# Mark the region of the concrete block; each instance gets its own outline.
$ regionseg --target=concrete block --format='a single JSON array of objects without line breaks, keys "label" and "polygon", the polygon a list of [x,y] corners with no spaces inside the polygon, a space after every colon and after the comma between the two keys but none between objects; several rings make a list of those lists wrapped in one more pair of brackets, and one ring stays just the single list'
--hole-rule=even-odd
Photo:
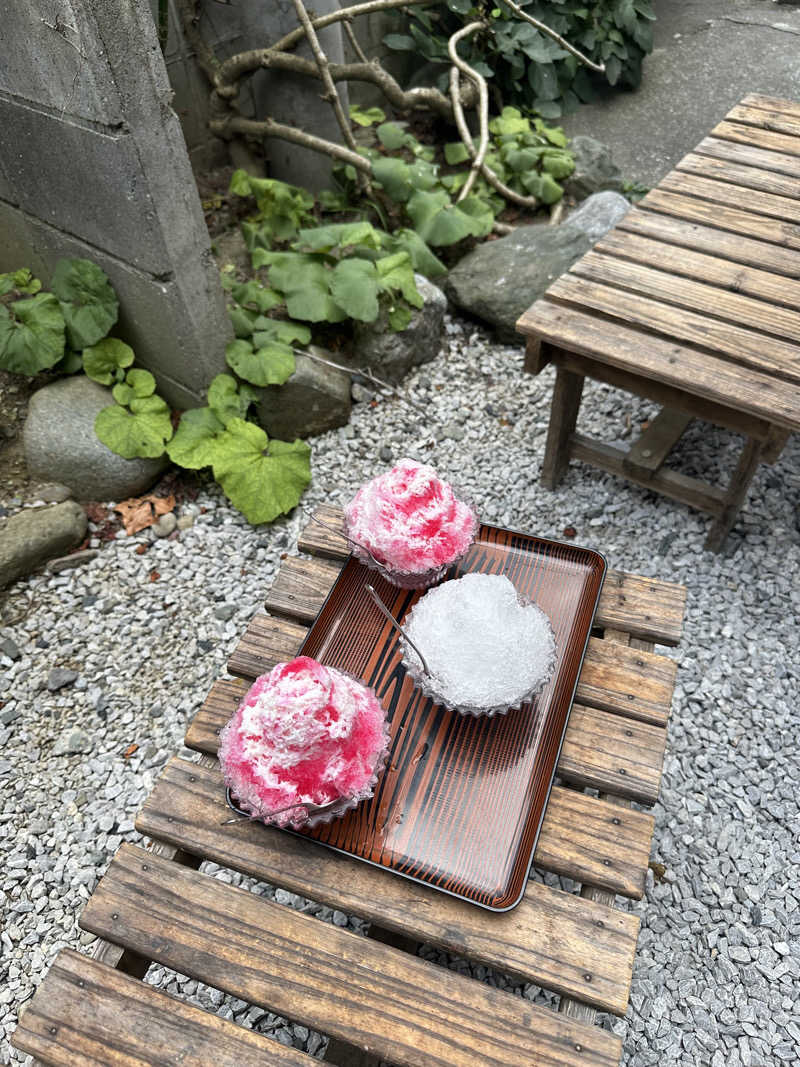
[{"label": "concrete block", "polygon": [[141,166],[134,137],[128,132],[106,133],[65,117],[60,119],[27,104],[0,99],[0,127],[7,142],[3,163],[20,207],[63,230],[156,275],[170,270],[170,258],[146,179],[142,181]]},{"label": "concrete block", "polygon": [[67,114],[108,125],[120,124],[124,120],[122,105],[112,76],[102,39],[97,32],[93,9],[104,7],[116,9],[122,5],[109,3],[87,4],[77,0],[27,0],[23,3],[4,4],[0,32],[0,90],[6,95],[37,103],[57,117]]},{"label": "concrete block", "polygon": [[214,266],[200,256],[195,263],[189,263],[169,281],[161,281],[0,201],[0,232],[5,238],[0,244],[0,272],[26,265],[47,283],[58,260],[63,257],[85,257],[93,260],[108,274],[120,301],[120,318],[113,332],[134,347],[137,365],[150,369],[158,381],[159,392],[175,407],[184,410],[204,403],[207,383],[218,373],[225,369],[224,346],[231,334]]}]

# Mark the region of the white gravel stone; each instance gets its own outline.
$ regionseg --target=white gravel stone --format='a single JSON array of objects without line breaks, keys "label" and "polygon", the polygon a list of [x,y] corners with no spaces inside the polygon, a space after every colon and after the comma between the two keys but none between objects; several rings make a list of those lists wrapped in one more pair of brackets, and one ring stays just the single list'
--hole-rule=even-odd
[{"label": "white gravel stone", "polygon": [[[554,378],[551,368],[534,378],[522,374],[522,348],[499,346],[474,325],[449,317],[441,354],[401,386],[424,413],[390,397],[354,406],[349,436],[335,430],[313,440],[313,480],[302,505],[341,504],[382,467],[380,448],[427,461],[469,493],[485,521],[558,538],[573,525],[576,542],[603,550],[611,566],[684,583],[689,587],[684,640],[672,653],[680,666],[651,856],[669,872],[663,882],[648,876],[645,902],[629,905],[642,919],[628,1015],[604,1023],[624,1038],[624,1067],[800,1063],[800,911],[798,823],[798,667],[800,439],[792,438],[776,465],[761,468],[723,554],[711,555],[701,548],[710,520],[696,511],[576,463],[553,493],[537,484]],[[250,619],[260,608],[285,552],[295,552],[300,510],[268,527],[251,528],[210,482],[181,513],[196,519],[190,528],[176,522],[173,540],[144,534],[103,543],[89,530],[99,554],[76,570],[30,576],[6,590],[0,632],[21,654],[0,660],[0,831],[7,852],[0,876],[7,918],[0,932],[0,988],[14,994],[0,1003],[0,1062],[23,1062],[7,1043],[21,1003],[41,980],[60,946],[89,946],[76,923],[87,898],[121,841],[140,841],[132,821],[167,760],[180,750],[185,729]],[[195,1003],[321,1056],[327,1044],[322,1036],[155,966],[146,980],[190,997]],[[654,406],[596,383],[587,383],[578,429],[610,440],[630,441]],[[730,475],[742,442],[736,436],[705,425],[692,425],[670,465],[721,484]],[[204,872],[363,934],[362,921],[206,863]],[[551,1007],[553,995],[425,948],[425,957]],[[55,756],[54,739],[77,730],[91,740],[91,751]],[[50,691],[47,677],[55,670],[78,672],[74,684]],[[541,881],[575,892],[572,882],[534,874]]]}]

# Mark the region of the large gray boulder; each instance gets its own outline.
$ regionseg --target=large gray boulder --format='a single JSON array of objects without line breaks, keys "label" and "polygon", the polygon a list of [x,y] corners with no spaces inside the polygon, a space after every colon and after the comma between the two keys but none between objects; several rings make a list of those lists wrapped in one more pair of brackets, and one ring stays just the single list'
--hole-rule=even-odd
[{"label": "large gray boulder", "polygon": [[[302,354],[295,354],[296,370],[282,386],[271,386],[264,389],[257,410],[258,421],[263,425],[269,436],[280,440],[291,441],[298,437],[306,438],[348,424],[351,408],[350,375],[344,371],[334,368]],[[311,352],[323,358],[330,358],[330,352],[312,347]]]},{"label": "large gray boulder", "polygon": [[445,283],[445,293],[459,308],[495,327],[501,340],[519,343],[519,335],[515,331],[515,323],[525,310],[563,273],[626,214],[631,204],[619,194],[611,191],[594,194],[559,226],[535,225],[519,227],[514,233],[498,240],[481,244],[461,260],[449,274]]},{"label": "large gray boulder", "polygon": [[51,558],[61,555],[82,542],[86,535],[87,517],[83,509],[73,501],[67,501],[50,507],[26,509],[9,518],[0,529],[0,588],[30,573]]},{"label": "large gray boulder", "polygon": [[589,136],[579,135],[571,140],[570,147],[575,159],[575,170],[563,183],[564,195],[580,200],[605,190],[620,191],[623,186],[622,173],[614,163],[609,147]]},{"label": "large gray boulder", "polygon": [[442,290],[421,275],[415,275],[416,285],[424,300],[423,308],[413,310],[411,321],[405,330],[395,332],[389,329],[386,315],[382,314],[375,323],[363,324],[357,322],[354,337],[354,359],[359,366],[367,367],[377,375],[392,382],[398,382],[416,365],[433,360],[438,353],[447,304],[447,300]]},{"label": "large gray boulder", "polygon": [[94,421],[100,410],[114,402],[111,391],[80,374],[54,382],[37,391],[31,398],[23,433],[23,442],[28,471],[32,477],[67,486],[79,500],[117,501],[137,495],[150,487],[167,464],[167,458],[127,460],[110,451],[97,437],[94,430]]}]

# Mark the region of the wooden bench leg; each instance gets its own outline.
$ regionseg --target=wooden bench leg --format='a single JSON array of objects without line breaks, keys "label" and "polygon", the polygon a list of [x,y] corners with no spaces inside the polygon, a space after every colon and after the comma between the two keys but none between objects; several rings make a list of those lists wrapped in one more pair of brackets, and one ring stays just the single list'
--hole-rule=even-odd
[{"label": "wooden bench leg", "polygon": [[550,419],[544,456],[541,472],[541,483],[545,488],[554,489],[565,472],[569,461],[570,437],[575,428],[581,401],[585,376],[570,372],[559,365],[553,394]]},{"label": "wooden bench leg", "polygon": [[725,495],[725,501],[721,512],[712,525],[704,546],[711,551],[719,552],[734,523],[745,498],[751,481],[762,458],[764,443],[749,437],[740,457],[735,471]]}]

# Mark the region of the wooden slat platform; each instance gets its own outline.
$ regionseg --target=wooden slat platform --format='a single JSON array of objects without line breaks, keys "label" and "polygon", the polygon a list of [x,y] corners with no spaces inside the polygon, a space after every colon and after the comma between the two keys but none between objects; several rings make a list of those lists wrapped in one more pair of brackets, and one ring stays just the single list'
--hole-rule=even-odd
[{"label": "wooden slat platform", "polygon": [[[311,523],[299,541],[317,559],[286,558],[266,603],[271,614],[255,616],[230,659],[230,667],[243,677],[217,680],[186,735],[186,745],[201,752],[199,764],[177,757],[168,764],[135,822],[154,843],[150,851],[123,845],[83,913],[80,925],[104,938],[99,953],[108,966],[63,953],[24,1017],[15,1042],[50,1064],[177,1062],[160,1053],[159,1041],[174,1040],[188,1063],[217,1062],[236,1049],[239,1063],[303,1064],[308,1058],[140,984],[150,960],[330,1035],[336,1063],[364,1065],[383,1057],[402,1067],[472,1067],[477,1063],[502,1067],[609,1067],[620,1059],[621,1040],[592,1024],[597,1010],[623,1016],[627,1006],[639,919],[614,905],[617,894],[637,898],[643,891],[653,825],[652,816],[629,805],[656,801],[675,663],[652,652],[654,640],[675,645],[680,638],[686,590],[673,584],[614,572],[607,581],[597,637],[592,637],[558,768],[563,784],[553,786],[534,860],[536,867],[583,883],[580,895],[530,880],[518,907],[495,914],[289,834],[243,819],[231,823],[216,755],[219,730],[230,717],[253,677],[295,654],[348,553],[339,535]],[[375,936],[366,939],[195,871],[203,859],[367,920]],[[421,960],[406,950],[422,942],[561,994],[557,1013]],[[74,974],[94,983],[89,1000],[75,995]],[[342,512],[326,507],[319,516],[336,527]],[[177,1026],[186,1037],[181,1046],[172,1032]]]},{"label": "wooden slat platform", "polygon": [[527,1002],[394,949],[163,860],[133,846],[123,844],[83,912],[80,925],[95,934],[242,999],[338,1037],[359,1048],[410,1067],[474,1067],[475,1063],[610,1067],[617,1062],[622,1046],[618,1038],[597,1028],[586,1028]]},{"label": "wooden slat platform", "polygon": [[[751,95],[738,105],[608,234],[561,276],[519,320],[518,329],[529,338],[526,368],[536,374],[549,360],[557,363],[558,375],[542,477],[544,485],[555,486],[571,458],[579,458],[715,515],[706,546],[718,550],[734,520],[759,463],[774,461],[778,433],[800,429],[800,121],[796,103]],[[727,490],[716,490],[661,467],[679,434],[665,438],[666,445],[648,474],[636,457],[575,433],[584,376],[595,377],[658,401],[683,418],[700,417],[746,434],[750,438]]]},{"label": "wooden slat platform", "polygon": [[[69,950],[62,950],[24,1014],[15,1035],[15,1047],[56,1067],[86,1067],[112,1063],[117,1067],[180,1064],[185,1067],[238,1067],[256,1063],[271,1067],[309,1067],[318,1062],[312,1057],[157,990],[106,965]],[[127,1020],[123,1031],[118,1027],[121,1019]]]}]

